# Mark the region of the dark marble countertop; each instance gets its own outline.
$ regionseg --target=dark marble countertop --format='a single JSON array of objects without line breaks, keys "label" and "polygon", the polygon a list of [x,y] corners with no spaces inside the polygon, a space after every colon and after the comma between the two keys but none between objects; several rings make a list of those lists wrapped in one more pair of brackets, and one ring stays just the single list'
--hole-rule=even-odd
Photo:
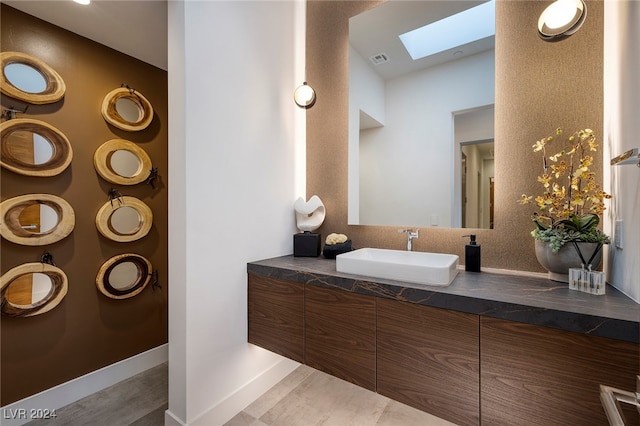
[{"label": "dark marble countertop", "polygon": [[593,295],[569,289],[567,284],[551,281],[545,278],[487,272],[477,273],[461,271],[448,287],[429,286],[368,277],[337,272],[335,259],[296,257],[290,255],[248,263],[247,271],[252,274],[329,288],[337,288],[353,292],[464,312],[543,326],[590,335],[606,337],[640,344],[640,305],[608,284],[605,295]]}]

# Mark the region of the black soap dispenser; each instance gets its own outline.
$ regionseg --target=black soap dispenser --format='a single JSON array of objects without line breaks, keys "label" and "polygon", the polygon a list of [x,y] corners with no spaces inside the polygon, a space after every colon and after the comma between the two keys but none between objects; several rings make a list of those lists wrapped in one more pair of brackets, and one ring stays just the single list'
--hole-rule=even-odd
[{"label": "black soap dispenser", "polygon": [[476,241],[476,235],[473,234],[469,235],[465,235],[462,237],[470,237],[470,242],[465,247],[465,270],[473,272],[481,272],[481,247]]}]

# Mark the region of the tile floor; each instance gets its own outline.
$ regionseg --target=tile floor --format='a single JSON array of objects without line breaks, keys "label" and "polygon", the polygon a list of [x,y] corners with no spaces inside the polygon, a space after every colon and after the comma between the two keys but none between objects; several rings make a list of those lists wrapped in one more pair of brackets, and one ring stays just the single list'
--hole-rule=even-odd
[{"label": "tile floor", "polygon": [[304,365],[301,366],[234,417],[224,426],[311,426],[315,425],[356,426],[446,426],[454,424],[372,392]]},{"label": "tile floor", "polygon": [[165,412],[168,407],[168,364],[164,363],[141,373],[57,410],[55,419],[37,420],[27,423],[28,426],[160,426],[164,425]]},{"label": "tile floor", "polygon": [[[297,426],[329,425],[341,426],[449,426],[453,424],[309,367],[302,365],[235,416],[224,426]],[[168,406],[168,365],[164,363],[58,410],[56,419],[31,421],[27,426],[164,426],[164,413]]]}]

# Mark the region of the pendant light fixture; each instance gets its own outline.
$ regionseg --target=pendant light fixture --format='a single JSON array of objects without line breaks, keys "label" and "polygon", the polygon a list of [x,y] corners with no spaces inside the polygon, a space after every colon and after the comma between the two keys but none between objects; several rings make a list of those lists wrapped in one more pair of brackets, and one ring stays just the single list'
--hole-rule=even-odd
[{"label": "pendant light fixture", "polygon": [[316,94],[314,89],[305,81],[302,85],[298,86],[294,92],[294,100],[297,105],[302,108],[306,109],[310,108],[315,104],[316,100]]},{"label": "pendant light fixture", "polygon": [[556,0],[546,8],[542,13],[538,21],[538,34],[543,40],[552,42],[561,40],[577,32],[584,22],[587,12],[587,8],[584,0]]}]

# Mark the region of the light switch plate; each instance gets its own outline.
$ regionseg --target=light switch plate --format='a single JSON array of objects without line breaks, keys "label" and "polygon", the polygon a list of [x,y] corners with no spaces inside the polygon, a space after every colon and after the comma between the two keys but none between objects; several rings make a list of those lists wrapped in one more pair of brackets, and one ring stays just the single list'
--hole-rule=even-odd
[{"label": "light switch plate", "polygon": [[619,249],[623,249],[623,220],[616,220],[615,222],[614,237],[614,241],[615,247]]}]

